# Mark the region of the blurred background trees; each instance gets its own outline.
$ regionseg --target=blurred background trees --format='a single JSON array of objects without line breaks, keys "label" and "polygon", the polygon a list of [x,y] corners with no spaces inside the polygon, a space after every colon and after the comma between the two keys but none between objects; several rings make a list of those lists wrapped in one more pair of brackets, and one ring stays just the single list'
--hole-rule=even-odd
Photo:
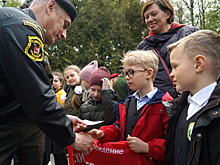
[{"label": "blurred background trees", "polygon": [[74,0],[73,2],[77,8],[78,16],[73,25],[68,32],[68,36],[67,40],[58,42],[55,47],[49,47],[50,61],[53,68],[51,69],[61,68],[66,66],[70,64],[75,64],[82,68],[86,65],[93,60],[98,60],[100,66],[106,66],[112,72],[117,72],[117,68],[121,65],[120,58],[121,60],[123,54],[129,50],[134,50],[143,37],[147,35],[147,31],[146,27],[142,22],[140,15],[143,4],[140,0]]},{"label": "blurred background trees", "polygon": [[181,23],[198,27],[201,29],[208,29],[218,32],[216,33],[220,33],[220,1],[218,0],[171,0],[175,9],[176,20],[174,20],[180,23]]},{"label": "blurred background trees", "polygon": [[[52,70],[63,71],[64,68],[69,65],[74,64],[82,68],[93,60],[98,60],[100,66],[105,66],[113,73],[118,71],[118,67],[122,64],[120,61],[124,53],[130,50],[134,50],[139,42],[149,34],[145,24],[143,22],[141,16],[141,9],[146,0],[71,0],[76,7],[78,12],[78,16],[67,33],[67,39],[59,41],[54,46],[47,46],[46,49],[49,54],[49,59],[51,64]],[[209,29],[220,33],[220,0],[171,0],[175,10],[175,21],[184,24],[196,26],[202,29]],[[18,0],[4,0],[0,3],[1,7],[5,1],[4,5],[7,6],[19,7],[22,3]]]}]

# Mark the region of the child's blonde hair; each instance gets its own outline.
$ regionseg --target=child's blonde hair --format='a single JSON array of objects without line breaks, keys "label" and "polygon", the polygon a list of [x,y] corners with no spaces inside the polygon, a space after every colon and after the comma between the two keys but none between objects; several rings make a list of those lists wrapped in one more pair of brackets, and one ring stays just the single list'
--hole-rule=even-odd
[{"label": "child's blonde hair", "polygon": [[210,30],[201,30],[196,32],[195,32],[184,38],[168,46],[168,48],[170,52],[174,49],[178,47],[190,58],[192,58],[196,56],[197,55],[202,55],[208,58],[210,62],[210,64],[211,72],[212,72],[214,76],[218,77],[220,72],[220,35]]},{"label": "child's blonde hair", "polygon": [[80,69],[78,66],[74,65],[71,65],[67,66],[64,70],[64,72],[68,70],[72,70],[79,74],[81,70]]},{"label": "child's blonde hair", "polygon": [[136,50],[134,51],[130,51],[125,54],[123,59],[121,60],[123,64],[134,65],[140,65],[144,67],[145,69],[152,68],[154,71],[154,76],[152,77],[154,81],[156,74],[158,70],[158,66],[159,60],[157,55],[155,51],[149,50],[144,51],[142,50]]}]

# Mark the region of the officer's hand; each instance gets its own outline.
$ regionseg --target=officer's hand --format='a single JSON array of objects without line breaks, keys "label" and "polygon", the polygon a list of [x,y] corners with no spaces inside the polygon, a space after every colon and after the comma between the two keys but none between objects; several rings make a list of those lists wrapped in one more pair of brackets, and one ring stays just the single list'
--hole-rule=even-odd
[{"label": "officer's hand", "polygon": [[82,152],[85,155],[89,154],[90,151],[91,153],[93,146],[94,142],[91,136],[87,134],[81,133],[77,133],[75,134],[76,136],[75,142],[71,145],[75,150]]},{"label": "officer's hand", "polygon": [[89,131],[86,133],[92,136],[92,138],[96,139],[100,139],[104,137],[104,132],[101,130],[95,129],[93,129]]},{"label": "officer's hand", "polygon": [[75,116],[69,115],[66,116],[71,120],[73,124],[73,128],[74,132],[80,132],[84,130],[86,127],[87,129],[87,126],[82,120]]}]

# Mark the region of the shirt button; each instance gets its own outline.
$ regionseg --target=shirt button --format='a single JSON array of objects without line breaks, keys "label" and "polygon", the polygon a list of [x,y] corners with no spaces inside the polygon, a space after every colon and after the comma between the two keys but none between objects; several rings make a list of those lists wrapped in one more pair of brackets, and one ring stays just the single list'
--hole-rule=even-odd
[{"label": "shirt button", "polygon": [[202,138],[202,134],[198,133],[197,136],[198,138]]},{"label": "shirt button", "polygon": [[177,151],[178,154],[182,153],[181,152],[181,148],[178,148]]}]

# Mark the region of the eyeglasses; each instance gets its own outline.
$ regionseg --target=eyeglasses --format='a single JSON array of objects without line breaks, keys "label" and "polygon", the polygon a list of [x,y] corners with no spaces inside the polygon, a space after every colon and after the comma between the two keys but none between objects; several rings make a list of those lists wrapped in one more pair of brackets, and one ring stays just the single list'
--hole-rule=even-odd
[{"label": "eyeglasses", "polygon": [[137,72],[143,72],[149,69],[141,69],[139,70],[130,70],[126,72],[122,72],[122,74],[124,77],[128,76],[130,78],[134,77],[134,73]]}]

